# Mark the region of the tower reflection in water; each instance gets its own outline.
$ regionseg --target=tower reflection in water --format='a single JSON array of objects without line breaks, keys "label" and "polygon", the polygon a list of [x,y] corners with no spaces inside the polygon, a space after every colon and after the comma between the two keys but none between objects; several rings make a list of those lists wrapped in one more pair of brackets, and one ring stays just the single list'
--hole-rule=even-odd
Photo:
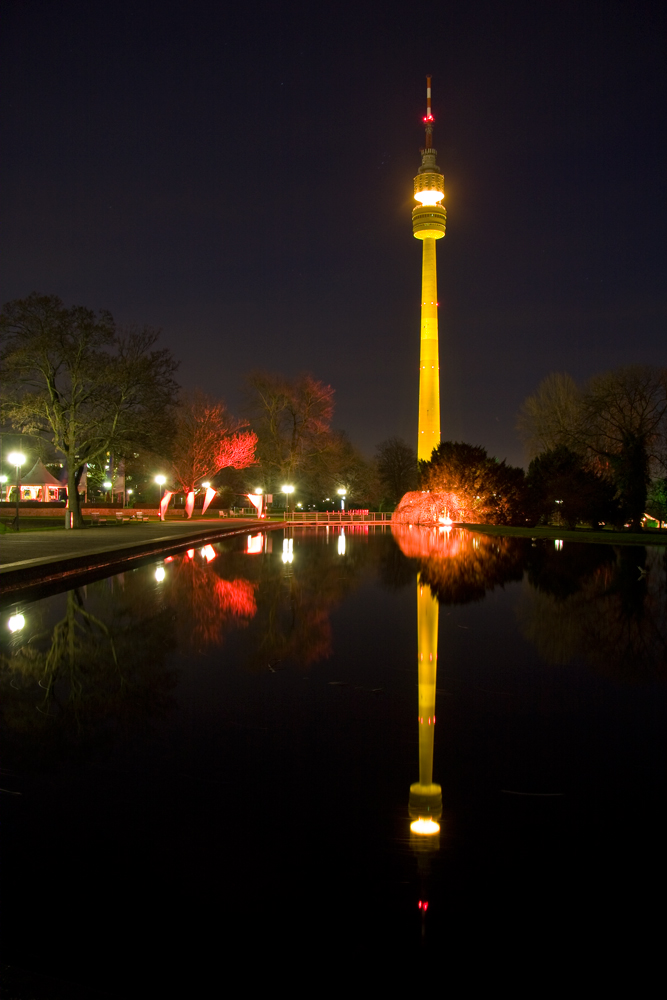
[{"label": "tower reflection in water", "polygon": [[442,815],[442,800],[441,787],[433,782],[433,760],[436,717],[435,713],[439,606],[428,585],[418,575],[417,582],[418,683],[419,767],[419,781],[410,786],[409,807],[411,838],[415,847],[427,850],[436,850],[439,845],[440,820]]}]

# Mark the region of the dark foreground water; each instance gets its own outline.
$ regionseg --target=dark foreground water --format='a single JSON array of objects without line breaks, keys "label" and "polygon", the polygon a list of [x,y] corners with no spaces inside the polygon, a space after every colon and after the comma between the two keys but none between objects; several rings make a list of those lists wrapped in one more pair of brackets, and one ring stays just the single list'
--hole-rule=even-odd
[{"label": "dark foreground water", "polygon": [[[85,995],[162,996],[168,983],[185,982],[178,995],[199,997],[248,988],[265,976],[273,983],[315,987],[340,972],[390,977],[401,967],[438,968],[470,988],[485,976],[518,984],[537,968],[536,996],[557,970],[579,958],[589,970],[637,960],[637,985],[662,943],[665,870],[667,561],[664,549],[580,545],[407,529],[398,537],[360,527],[354,532],[304,530],[231,539],[2,613],[2,750],[3,950],[5,963],[85,985]],[[441,832],[421,835],[409,827],[422,813]],[[437,633],[438,673],[427,661]]]}]

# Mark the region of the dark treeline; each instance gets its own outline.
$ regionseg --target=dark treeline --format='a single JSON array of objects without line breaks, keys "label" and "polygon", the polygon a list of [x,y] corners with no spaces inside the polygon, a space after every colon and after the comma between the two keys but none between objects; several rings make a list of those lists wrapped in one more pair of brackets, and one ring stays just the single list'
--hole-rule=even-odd
[{"label": "dark treeline", "polygon": [[[667,369],[633,366],[602,373],[579,388],[568,375],[551,374],[524,403],[518,425],[531,461],[527,472],[490,457],[482,446],[444,440],[419,469],[414,449],[396,436],[382,442],[371,459],[361,454],[344,432],[333,427],[335,390],[308,372],[291,375],[256,370],[246,375],[244,412],[233,417],[222,402],[196,390],[185,394],[176,381],[177,359],[157,345],[159,332],[148,327],[119,329],[108,312],[66,306],[55,296],[34,295],[5,304],[0,317],[3,422],[30,443],[26,462],[51,461],[68,487],[68,525],[83,526],[78,497],[84,487],[92,500],[121,494],[124,500],[154,506],[159,496],[155,476],[163,476],[168,491],[201,493],[209,483],[219,492],[214,507],[244,505],[243,495],[260,488],[282,507],[288,496],[297,508],[339,509],[344,494],[346,508],[393,510],[406,493],[421,490],[450,494],[465,515],[454,519],[520,525],[545,523],[555,519],[573,529],[578,523],[640,527],[644,514],[667,521]],[[12,468],[2,468],[11,483]]]},{"label": "dark treeline", "polygon": [[[157,345],[160,332],[146,327],[119,329],[109,312],[65,305],[58,297],[36,294],[7,303],[0,314],[2,397],[2,421],[18,451],[25,452],[24,474],[40,459],[68,491],[66,526],[81,527],[80,495],[98,502],[120,497],[127,503],[157,505],[159,476],[167,489],[177,493],[202,492],[209,483],[219,492],[213,506],[248,504],[243,495],[260,488],[279,505],[285,501],[284,485],[292,486],[291,503],[304,509],[339,507],[344,492],[346,508],[392,509],[404,493],[418,485],[416,452],[396,437],[383,442],[372,459],[362,455],[344,432],[333,428],[334,389],[307,372],[290,375],[255,370],[246,376],[244,412],[234,417],[222,401],[198,391],[183,392],[175,379],[179,361]],[[15,473],[4,454],[4,473],[11,483]]]},{"label": "dark treeline", "polygon": [[566,375],[550,375],[523,405],[518,425],[531,459],[527,473],[489,456],[484,448],[460,442],[442,441],[428,463],[421,463],[421,489],[455,495],[471,519],[499,524],[534,525],[556,522],[573,529],[581,522],[595,528],[602,524],[627,525],[639,531],[645,513],[659,521],[667,519],[667,370],[647,367],[633,366],[602,373],[581,389]]}]

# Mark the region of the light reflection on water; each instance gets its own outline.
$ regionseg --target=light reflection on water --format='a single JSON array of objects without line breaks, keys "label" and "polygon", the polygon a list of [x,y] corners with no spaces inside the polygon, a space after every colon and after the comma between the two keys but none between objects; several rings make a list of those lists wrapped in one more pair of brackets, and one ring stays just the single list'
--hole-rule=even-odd
[{"label": "light reflection on water", "polygon": [[[316,895],[320,926],[335,940],[387,942],[406,948],[442,947],[459,933],[451,908],[466,911],[470,891],[492,909],[504,891],[507,865],[514,871],[512,893],[526,896],[545,920],[562,884],[572,890],[579,841],[597,842],[601,860],[616,846],[605,826],[612,798],[650,811],[665,789],[661,738],[665,719],[667,568],[665,549],[541,542],[440,529],[400,528],[393,536],[356,525],[346,530],[269,532],[190,550],[118,576],[8,610],[2,622],[2,689],[4,786],[23,795],[12,799],[8,836],[20,871],[27,871],[44,829],[60,819],[56,840],[64,866],[34,879],[28,893],[59,924],[63,897],[86,898],[98,925],[109,931],[101,896],[92,902],[78,870],[81,851],[105,891],[133,906],[139,886],[150,919],[177,927],[184,959],[219,925],[205,927],[190,915],[213,900],[226,920],[240,913],[260,942],[314,939],[299,900]],[[87,939],[87,919],[69,914],[87,946],[90,972],[105,958],[105,938]],[[25,883],[10,880],[7,892],[18,914],[26,906]],[[48,960],[66,970],[62,940],[55,933]],[[529,895],[536,870],[546,889],[542,903]],[[228,929],[229,948],[243,947],[247,934]],[[23,943],[10,935],[9,945],[20,958]],[[621,824],[626,841],[635,828]]]}]

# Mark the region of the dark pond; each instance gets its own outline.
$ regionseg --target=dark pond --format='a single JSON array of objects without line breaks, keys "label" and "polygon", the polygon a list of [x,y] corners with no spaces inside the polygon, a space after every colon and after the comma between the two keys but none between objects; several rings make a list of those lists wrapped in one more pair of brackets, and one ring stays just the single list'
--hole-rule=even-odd
[{"label": "dark pond", "polygon": [[667,585],[667,550],[497,538],[461,531],[405,529],[400,536],[360,526],[354,531],[304,529],[229,540],[7,610],[1,622],[4,956],[12,964],[86,985],[86,995],[160,996],[166,982],[184,974],[194,998],[213,977],[221,985],[231,966],[281,982],[307,974],[303,956],[317,956],[319,976],[345,969],[392,969],[428,955],[453,973],[477,975],[474,962],[517,965],[541,955],[546,969],[590,947],[592,926],[605,955],[628,947],[652,923],[645,899],[664,890]]}]

